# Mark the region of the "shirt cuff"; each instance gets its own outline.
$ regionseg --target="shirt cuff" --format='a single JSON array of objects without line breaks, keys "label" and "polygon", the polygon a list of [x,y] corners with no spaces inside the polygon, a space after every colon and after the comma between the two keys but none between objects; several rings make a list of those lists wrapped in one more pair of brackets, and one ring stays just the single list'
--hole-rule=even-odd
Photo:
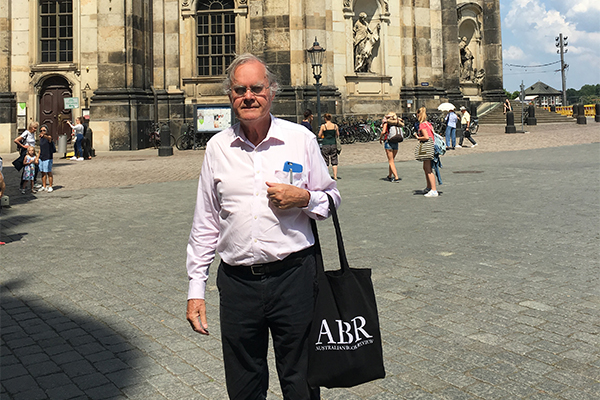
[{"label": "shirt cuff", "polygon": [[194,279],[189,281],[188,296],[188,300],[191,299],[204,299],[205,297],[206,282],[202,280]]},{"label": "shirt cuff", "polygon": [[326,193],[321,191],[309,191],[310,195],[310,199],[308,205],[302,209],[307,212],[316,216],[321,217],[318,219],[326,219],[329,215],[329,202]]}]

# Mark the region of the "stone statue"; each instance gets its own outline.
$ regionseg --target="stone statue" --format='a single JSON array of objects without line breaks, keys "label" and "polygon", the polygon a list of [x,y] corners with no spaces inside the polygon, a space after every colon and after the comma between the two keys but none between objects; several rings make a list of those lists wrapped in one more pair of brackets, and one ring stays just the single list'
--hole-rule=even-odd
[{"label": "stone statue", "polygon": [[460,79],[464,81],[473,81],[474,78],[473,63],[474,56],[467,46],[467,37],[462,37],[459,44],[461,65],[460,72]]},{"label": "stone statue", "polygon": [[356,72],[371,72],[370,70],[373,56],[372,52],[375,44],[379,41],[380,23],[378,23],[374,31],[373,31],[366,20],[367,16],[365,12],[361,12],[358,19],[355,24],[353,29],[354,41],[354,57],[355,61],[354,70]]},{"label": "stone statue", "polygon": [[482,67],[482,69],[476,70],[473,82],[480,86],[484,85],[483,84],[483,80],[485,79],[485,71]]}]

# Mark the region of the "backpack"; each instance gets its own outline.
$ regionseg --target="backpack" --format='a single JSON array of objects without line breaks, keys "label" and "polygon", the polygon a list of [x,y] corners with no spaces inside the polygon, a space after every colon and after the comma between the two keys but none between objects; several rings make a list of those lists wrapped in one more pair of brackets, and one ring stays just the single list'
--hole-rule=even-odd
[{"label": "backpack", "polygon": [[388,125],[388,129],[387,140],[390,143],[399,143],[403,141],[403,135],[402,128],[394,125]]},{"label": "backpack", "polygon": [[446,152],[446,144],[444,139],[438,134],[434,132],[434,141],[435,153],[441,156],[445,154]]}]

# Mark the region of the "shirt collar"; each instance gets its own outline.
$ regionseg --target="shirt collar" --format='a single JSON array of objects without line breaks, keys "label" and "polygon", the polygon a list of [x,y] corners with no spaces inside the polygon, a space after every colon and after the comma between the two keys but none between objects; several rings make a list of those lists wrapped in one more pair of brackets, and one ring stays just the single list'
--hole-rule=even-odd
[{"label": "shirt collar", "polygon": [[265,138],[258,146],[254,146],[246,137],[239,123],[233,126],[233,131],[234,137],[232,143],[238,142],[242,142],[254,148],[259,146],[272,140],[276,143],[285,143],[284,136],[282,130],[278,128],[277,124],[278,120],[270,113],[271,123],[269,129]]}]

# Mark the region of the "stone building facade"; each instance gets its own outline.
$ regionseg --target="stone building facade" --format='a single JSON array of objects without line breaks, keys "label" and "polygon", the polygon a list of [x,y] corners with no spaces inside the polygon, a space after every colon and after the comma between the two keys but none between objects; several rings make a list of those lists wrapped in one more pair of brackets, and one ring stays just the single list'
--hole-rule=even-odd
[{"label": "stone building facade", "polygon": [[[410,112],[422,105],[435,109],[440,102],[449,100],[458,104],[502,100],[503,90],[499,0],[253,0],[5,0],[0,3],[0,152],[14,150],[13,140],[29,121],[36,120],[47,124],[54,136],[70,131],[64,121],[88,113],[94,134],[93,145],[98,150],[127,150],[148,147],[147,128],[153,121],[168,121],[175,137],[187,122],[192,121],[196,106],[228,104],[221,85],[225,68],[236,53],[251,52],[263,58],[279,76],[281,89],[273,109],[275,115],[298,121],[305,108],[316,109],[316,89],[306,50],[317,40],[326,50],[320,89],[322,110],[339,116],[382,116],[386,111]],[[78,98],[80,104],[73,109],[65,108],[64,98]],[[368,65],[357,68],[357,52],[363,52]]]}]

